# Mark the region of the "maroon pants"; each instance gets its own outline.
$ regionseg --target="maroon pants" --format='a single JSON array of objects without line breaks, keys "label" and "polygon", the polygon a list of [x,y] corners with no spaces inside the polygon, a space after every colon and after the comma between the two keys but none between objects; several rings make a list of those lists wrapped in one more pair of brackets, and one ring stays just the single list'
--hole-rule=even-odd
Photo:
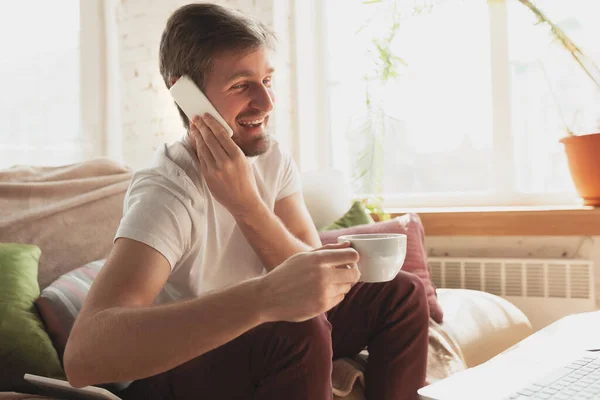
[{"label": "maroon pants", "polygon": [[419,278],[409,273],[401,272],[393,281],[373,284],[357,283],[341,303],[324,315],[302,323],[279,322],[263,324],[222,346],[162,374],[134,382],[121,396],[125,399],[249,399],[330,400],[332,396],[331,376],[332,360],[356,355],[366,347],[369,353],[366,375],[366,398],[372,400],[417,399],[417,389],[424,385],[427,359],[429,309],[423,285]]}]

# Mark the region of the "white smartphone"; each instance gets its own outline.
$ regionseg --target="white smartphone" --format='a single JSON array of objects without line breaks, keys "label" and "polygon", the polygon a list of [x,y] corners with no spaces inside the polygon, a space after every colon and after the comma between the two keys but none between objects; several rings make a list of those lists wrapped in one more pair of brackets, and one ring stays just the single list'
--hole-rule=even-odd
[{"label": "white smartphone", "polygon": [[105,389],[94,386],[88,386],[81,388],[73,388],[67,381],[40,376],[32,374],[25,374],[24,379],[33,384],[42,390],[44,394],[55,398],[81,400],[122,400],[117,396]]},{"label": "white smartphone", "polygon": [[216,119],[226,130],[231,138],[233,135],[233,130],[225,121],[201,90],[197,86],[188,76],[184,75],[179,78],[176,82],[169,90],[173,98],[189,119],[191,122],[195,115],[201,116],[205,113],[208,113]]}]

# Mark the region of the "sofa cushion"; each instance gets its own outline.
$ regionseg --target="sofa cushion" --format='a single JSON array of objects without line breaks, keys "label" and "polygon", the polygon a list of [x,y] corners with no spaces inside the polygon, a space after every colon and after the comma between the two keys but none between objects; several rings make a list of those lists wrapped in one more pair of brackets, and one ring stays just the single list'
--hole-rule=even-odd
[{"label": "sofa cushion", "polygon": [[362,202],[358,201],[354,201],[352,205],[348,211],[341,217],[331,224],[322,230],[332,230],[346,228],[359,225],[370,224],[374,223],[373,219],[367,211],[365,207]]},{"label": "sofa cushion", "polygon": [[533,331],[530,322],[523,312],[510,302],[498,296],[486,292],[464,289],[438,289],[439,302],[443,306],[444,318],[443,329],[456,340],[461,349],[466,363],[468,367],[473,367],[486,361],[529,336]]},{"label": "sofa cushion", "polygon": [[341,229],[321,232],[320,237],[323,244],[336,243],[339,236],[343,235],[367,233],[402,233],[407,235],[407,252],[405,261],[402,269],[415,274],[419,276],[424,283],[427,293],[430,311],[430,315],[436,322],[441,323],[443,319],[443,311],[437,299],[436,288],[432,281],[427,260],[426,250],[424,241],[425,237],[423,227],[420,219],[417,214],[410,213],[387,221]]},{"label": "sofa cushion", "polygon": [[23,379],[23,374],[28,373],[50,377],[65,378],[62,370],[55,350],[34,307],[34,301],[40,294],[37,280],[38,264],[41,252],[38,246],[24,244],[0,243],[0,250],[0,391],[31,391],[36,389]]},{"label": "sofa cushion", "polygon": [[40,296],[36,301],[36,306],[40,314],[60,359],[62,363],[63,356],[67,340],[76,318],[82,307],[90,287],[94,279],[104,264],[105,260],[99,260],[87,264],[68,273],[63,275],[43,290]]}]

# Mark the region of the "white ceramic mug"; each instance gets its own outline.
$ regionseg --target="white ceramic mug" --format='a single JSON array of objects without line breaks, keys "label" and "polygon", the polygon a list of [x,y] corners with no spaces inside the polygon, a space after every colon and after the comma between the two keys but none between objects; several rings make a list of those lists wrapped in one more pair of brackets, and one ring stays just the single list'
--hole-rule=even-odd
[{"label": "white ceramic mug", "polygon": [[338,237],[338,242],[348,241],[355,250],[359,253],[360,257],[358,267],[361,273],[361,282],[386,282],[394,279],[403,266],[406,255],[407,236],[404,234],[356,234],[354,235],[345,235]]}]

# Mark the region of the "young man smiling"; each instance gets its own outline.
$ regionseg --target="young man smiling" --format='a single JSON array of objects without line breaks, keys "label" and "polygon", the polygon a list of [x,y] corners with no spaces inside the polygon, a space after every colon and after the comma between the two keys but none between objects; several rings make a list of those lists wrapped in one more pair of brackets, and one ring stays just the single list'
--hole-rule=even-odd
[{"label": "young man smiling", "polygon": [[192,4],[178,9],[168,20],[160,45],[160,69],[168,88],[182,75],[188,75],[196,82],[234,131],[232,139],[210,115],[198,116],[191,122],[180,112],[187,131],[181,140],[158,151],[153,167],[136,172],[125,199],[125,213],[115,237],[114,248],[91,289],[70,336],[64,356],[65,369],[70,382],[76,386],[134,380],[121,395],[127,399],[332,399],[331,374],[332,359],[355,355],[368,346],[370,355],[366,377],[366,397],[378,400],[413,399],[424,382],[427,352],[428,308],[423,286],[418,277],[402,272],[393,281],[380,284],[358,283],[358,269],[346,267],[357,262],[358,254],[346,244],[322,247],[302,198],[298,174],[291,158],[269,134],[269,119],[274,106],[272,53],[274,37],[261,23],[238,12],[212,4]]}]

